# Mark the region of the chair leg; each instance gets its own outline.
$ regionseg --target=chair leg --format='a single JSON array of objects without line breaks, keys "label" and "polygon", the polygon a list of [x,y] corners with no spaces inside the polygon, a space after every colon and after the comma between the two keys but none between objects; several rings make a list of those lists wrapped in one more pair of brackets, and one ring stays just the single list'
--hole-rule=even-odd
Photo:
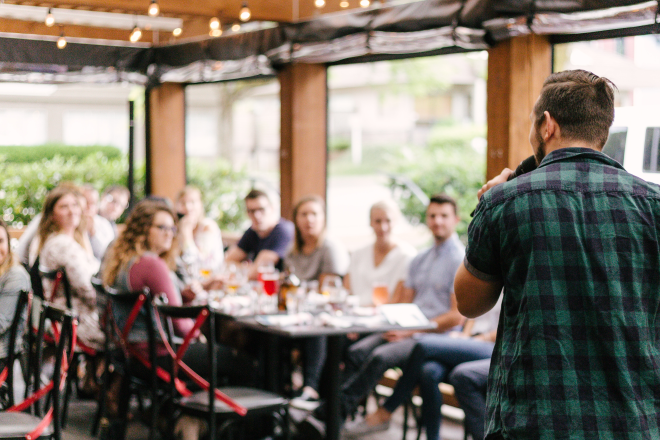
[{"label": "chair leg", "polygon": [[408,421],[410,406],[410,399],[409,399],[405,401],[403,408],[404,414],[402,430],[403,435],[402,436],[402,440],[406,440],[407,433],[408,429]]}]

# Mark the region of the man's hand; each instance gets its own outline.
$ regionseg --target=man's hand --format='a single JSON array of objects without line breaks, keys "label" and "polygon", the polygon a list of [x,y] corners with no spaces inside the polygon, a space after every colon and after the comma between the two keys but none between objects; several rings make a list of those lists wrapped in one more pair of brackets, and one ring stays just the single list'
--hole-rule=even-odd
[{"label": "man's hand", "polygon": [[390,331],[383,334],[384,339],[389,342],[397,342],[411,337],[417,331],[407,330],[393,330],[395,331]]},{"label": "man's hand", "polygon": [[478,192],[477,196],[479,200],[483,194],[491,188],[502,183],[506,182],[509,177],[513,172],[510,168],[505,168],[499,175],[494,178],[490,180],[485,184],[482,187]]}]

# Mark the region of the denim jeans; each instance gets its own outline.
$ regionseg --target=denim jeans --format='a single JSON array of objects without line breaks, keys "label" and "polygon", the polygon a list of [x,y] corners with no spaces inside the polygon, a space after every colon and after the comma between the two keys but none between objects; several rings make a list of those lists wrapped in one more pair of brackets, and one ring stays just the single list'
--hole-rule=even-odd
[{"label": "denim jeans", "polygon": [[455,395],[461,406],[465,414],[465,418],[464,422],[466,430],[471,434],[474,440],[484,440],[485,431],[485,415],[486,403],[487,383],[490,365],[490,358],[461,364],[454,368],[449,377],[449,383],[453,385],[455,390]]},{"label": "denim jeans", "polygon": [[405,367],[403,376],[399,379],[393,393],[384,404],[385,409],[392,412],[408,398],[418,384],[423,401],[422,412],[422,423],[425,428],[427,440],[438,440],[440,431],[442,396],[437,384],[447,380],[447,376],[452,369],[461,363],[491,358],[494,343],[462,338],[456,338],[445,335],[428,334],[420,338]]}]

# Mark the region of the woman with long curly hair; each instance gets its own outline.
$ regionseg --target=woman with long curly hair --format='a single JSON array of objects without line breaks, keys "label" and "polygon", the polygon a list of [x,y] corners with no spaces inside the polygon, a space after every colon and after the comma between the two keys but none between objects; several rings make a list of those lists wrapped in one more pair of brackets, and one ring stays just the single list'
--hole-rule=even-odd
[{"label": "woman with long curly hair", "polygon": [[[31,263],[33,265],[38,255],[40,268],[51,271],[64,267],[71,289],[71,306],[79,314],[78,339],[88,347],[99,350],[103,348],[104,334],[100,327],[96,303],[96,293],[91,283],[91,278],[99,270],[99,262],[93,256],[90,243],[85,232],[86,228],[83,216],[82,195],[73,184],[62,184],[50,191],[45,201],[36,239],[31,245]],[[64,287],[60,285],[53,299],[55,303],[66,305]],[[44,278],[43,287],[46,294],[52,291],[52,281]]]},{"label": "woman with long curly hair", "polygon": [[[147,287],[153,294],[166,296],[169,305],[178,306],[183,303],[173,272],[176,267],[177,245],[177,228],[175,224],[176,215],[166,202],[159,200],[147,199],[138,203],[127,218],[125,228],[108,250],[102,271],[102,279],[104,284],[123,291],[137,291]],[[191,320],[175,320],[175,332],[184,335],[191,329],[193,324]]]}]

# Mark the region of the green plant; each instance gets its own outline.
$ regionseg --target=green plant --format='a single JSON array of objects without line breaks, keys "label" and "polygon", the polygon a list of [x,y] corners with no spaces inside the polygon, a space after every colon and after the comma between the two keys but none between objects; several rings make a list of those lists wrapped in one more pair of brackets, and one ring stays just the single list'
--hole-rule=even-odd
[{"label": "green plant", "polygon": [[0,154],[5,162],[18,163],[27,163],[38,162],[44,159],[52,159],[58,156],[65,158],[74,158],[80,160],[90,156],[96,156],[98,152],[103,156],[109,159],[120,159],[122,156],[121,150],[112,146],[74,146],[58,144],[43,144],[45,145],[27,146],[0,146]]},{"label": "green plant", "polygon": [[350,140],[345,138],[341,138],[337,137],[339,138],[330,138],[328,142],[328,150],[331,151],[345,151],[349,149],[350,147]]},{"label": "green plant", "polygon": [[187,162],[189,183],[199,188],[202,193],[208,216],[216,221],[223,230],[235,231],[242,230],[247,218],[243,205],[243,198],[250,188],[250,182],[244,170],[235,171],[227,160],[219,159],[211,161],[193,158],[189,158]]},{"label": "green plant", "polygon": [[[428,196],[438,193],[445,193],[457,200],[460,221],[456,232],[465,240],[467,232],[467,227],[471,219],[470,215],[477,203],[476,193],[484,183],[485,167],[485,153],[476,151],[471,145],[471,140],[477,135],[483,136],[483,128],[475,127],[461,128],[451,127],[443,134],[438,133],[431,141],[429,147],[408,147],[401,149],[391,169],[397,174],[406,176]],[[405,216],[413,222],[423,222],[426,208],[408,187],[393,180],[389,185],[396,195]],[[446,130],[442,127],[439,131]]]},{"label": "green plant", "polygon": [[[21,227],[29,222],[35,214],[40,211],[47,192],[63,181],[71,181],[78,184],[87,183],[91,184],[100,191],[107,186],[114,184],[126,185],[127,173],[128,166],[126,157],[111,159],[101,153],[97,152],[82,159],[72,158],[65,158],[58,155],[50,159],[45,159],[28,163],[0,161],[0,171],[3,177],[3,184],[0,193],[0,204],[3,208],[2,214],[5,221],[15,227]],[[136,167],[136,192],[139,197],[144,194],[144,165]]]}]

